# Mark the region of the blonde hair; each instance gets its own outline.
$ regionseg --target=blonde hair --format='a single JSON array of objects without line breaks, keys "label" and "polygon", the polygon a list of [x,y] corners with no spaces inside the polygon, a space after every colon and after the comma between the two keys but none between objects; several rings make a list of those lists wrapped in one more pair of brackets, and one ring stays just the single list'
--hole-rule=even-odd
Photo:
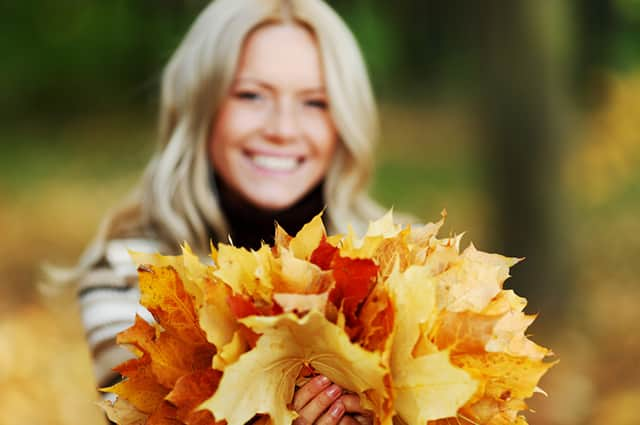
[{"label": "blonde hair", "polygon": [[338,15],[322,0],[215,0],[198,17],[165,68],[162,81],[159,120],[159,145],[139,184],[125,203],[105,217],[97,235],[80,260],[77,269],[86,269],[96,262],[104,252],[106,241],[116,237],[131,236],[154,237],[175,248],[184,241],[188,241],[196,251],[204,252],[208,249],[211,232],[217,240],[227,240],[228,229],[209,177],[211,168],[206,151],[212,120],[231,83],[243,44],[249,34],[260,26],[273,23],[292,23],[304,26],[316,37],[321,56],[331,113],[341,140],[324,183],[324,197],[327,207],[326,214],[330,231],[344,232],[347,223],[360,231],[369,220],[381,214],[381,208],[365,194],[372,171],[374,144],[378,137],[377,111],[365,65],[355,38]]}]

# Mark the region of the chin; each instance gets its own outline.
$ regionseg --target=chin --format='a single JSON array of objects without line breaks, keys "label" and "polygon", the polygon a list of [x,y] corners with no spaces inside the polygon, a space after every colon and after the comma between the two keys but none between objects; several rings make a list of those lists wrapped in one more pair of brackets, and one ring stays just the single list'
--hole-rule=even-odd
[{"label": "chin", "polygon": [[297,203],[301,198],[301,196],[297,197],[293,197],[289,196],[285,197],[280,197],[272,196],[274,197],[262,198],[258,199],[254,198],[253,199],[249,199],[252,204],[261,209],[270,211],[277,212],[288,209]]}]

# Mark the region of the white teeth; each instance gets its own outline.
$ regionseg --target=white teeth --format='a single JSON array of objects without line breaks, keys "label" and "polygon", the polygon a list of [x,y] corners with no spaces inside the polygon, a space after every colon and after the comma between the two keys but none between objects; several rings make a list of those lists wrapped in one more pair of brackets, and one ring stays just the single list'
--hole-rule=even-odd
[{"label": "white teeth", "polygon": [[258,155],[254,155],[252,158],[253,162],[260,167],[263,168],[274,171],[291,171],[295,169],[298,165],[298,159],[294,157],[282,157],[274,156]]}]

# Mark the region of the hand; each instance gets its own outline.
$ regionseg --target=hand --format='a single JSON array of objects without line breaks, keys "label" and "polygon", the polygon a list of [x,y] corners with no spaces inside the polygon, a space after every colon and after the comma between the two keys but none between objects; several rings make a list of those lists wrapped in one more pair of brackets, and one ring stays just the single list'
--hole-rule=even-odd
[{"label": "hand", "polygon": [[360,406],[360,400],[356,394],[346,393],[337,384],[332,384],[330,380],[321,374],[313,378],[294,393],[293,408],[300,416],[294,421],[294,425],[369,425],[373,423],[371,414]]}]

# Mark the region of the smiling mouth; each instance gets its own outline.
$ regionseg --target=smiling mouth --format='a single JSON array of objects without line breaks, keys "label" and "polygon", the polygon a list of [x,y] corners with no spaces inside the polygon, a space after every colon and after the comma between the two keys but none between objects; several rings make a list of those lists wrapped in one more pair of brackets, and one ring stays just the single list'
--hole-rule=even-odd
[{"label": "smiling mouth", "polygon": [[260,154],[250,155],[251,161],[258,167],[269,171],[284,172],[293,171],[298,168],[303,161],[303,158],[288,156],[275,156]]}]

